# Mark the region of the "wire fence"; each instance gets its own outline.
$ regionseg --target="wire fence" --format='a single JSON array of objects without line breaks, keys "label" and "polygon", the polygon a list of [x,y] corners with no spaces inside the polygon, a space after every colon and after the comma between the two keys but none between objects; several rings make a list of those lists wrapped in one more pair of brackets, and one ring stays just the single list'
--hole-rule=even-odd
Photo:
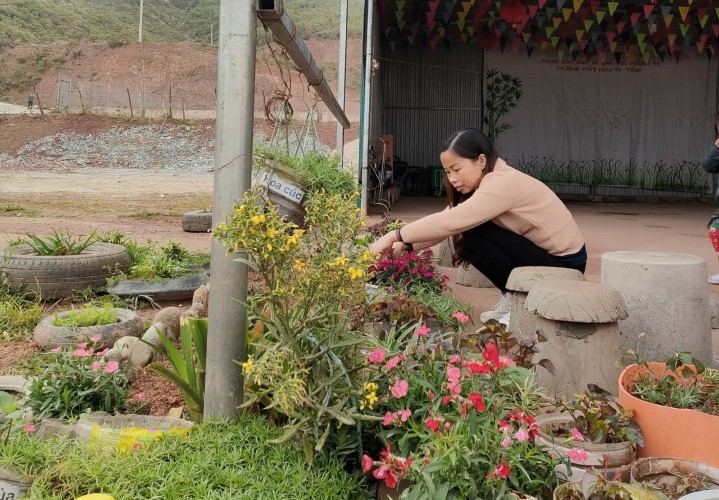
[{"label": "wire fence", "polygon": [[94,82],[77,79],[61,74],[58,78],[56,102],[57,110],[79,110],[83,112],[114,112],[133,115],[143,115],[147,111],[159,112],[168,117],[185,118],[186,110],[215,110],[216,93],[211,94],[198,92],[192,88],[196,86],[196,78],[177,78],[167,83],[166,89],[149,91],[143,89],[144,85],[140,85],[140,90],[114,86],[106,83]]}]

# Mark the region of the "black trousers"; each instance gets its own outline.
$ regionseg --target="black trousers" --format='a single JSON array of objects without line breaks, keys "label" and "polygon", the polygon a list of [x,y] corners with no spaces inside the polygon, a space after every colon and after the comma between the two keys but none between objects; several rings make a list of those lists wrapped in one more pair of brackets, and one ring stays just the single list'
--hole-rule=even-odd
[{"label": "black trousers", "polygon": [[498,288],[504,293],[508,277],[514,268],[528,266],[541,266],[571,268],[576,269],[583,273],[586,265],[586,258],[575,258],[565,259],[552,255],[523,236],[500,227],[492,222],[487,222],[466,232],[464,236],[470,256],[469,260],[471,264],[491,281]]}]

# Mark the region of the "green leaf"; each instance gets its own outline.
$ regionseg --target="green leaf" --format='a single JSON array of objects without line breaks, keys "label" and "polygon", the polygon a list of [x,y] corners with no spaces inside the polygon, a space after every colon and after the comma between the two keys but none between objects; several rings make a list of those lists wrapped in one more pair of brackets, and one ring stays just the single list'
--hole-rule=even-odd
[{"label": "green leaf", "polygon": [[3,413],[8,414],[14,411],[17,407],[17,402],[14,397],[10,394],[4,391],[0,391],[0,409]]}]

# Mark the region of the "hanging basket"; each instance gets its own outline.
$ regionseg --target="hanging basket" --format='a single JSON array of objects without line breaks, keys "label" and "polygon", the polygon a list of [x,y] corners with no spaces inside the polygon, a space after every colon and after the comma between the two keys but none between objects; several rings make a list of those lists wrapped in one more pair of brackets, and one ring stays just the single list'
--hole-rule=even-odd
[{"label": "hanging basket", "polygon": [[278,208],[283,218],[301,228],[305,227],[305,209],[304,204],[307,192],[298,173],[287,167],[275,162],[267,162],[264,167],[259,173],[258,183],[266,188],[267,200]]}]

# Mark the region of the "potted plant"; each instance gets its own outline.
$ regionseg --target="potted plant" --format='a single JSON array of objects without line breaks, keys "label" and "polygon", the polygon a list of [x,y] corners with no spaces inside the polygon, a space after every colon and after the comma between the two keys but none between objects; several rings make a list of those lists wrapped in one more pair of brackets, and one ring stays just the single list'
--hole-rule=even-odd
[{"label": "potted plant", "polygon": [[648,490],[640,485],[634,485],[608,479],[603,475],[595,473],[585,474],[581,481],[574,481],[561,484],[554,490],[553,499],[556,500],[659,500],[661,497]]},{"label": "potted plant", "polygon": [[356,188],[356,184],[351,174],[343,170],[340,156],[332,154],[324,154],[314,151],[301,155],[293,155],[279,149],[258,145],[253,152],[253,170],[257,183],[266,189],[266,199],[278,207],[283,217],[300,227],[304,227],[305,210],[304,205],[309,193],[322,191],[332,194],[352,194]]},{"label": "potted plant", "polygon": [[42,237],[32,234],[0,250],[0,274],[5,275],[12,291],[24,291],[31,295],[39,296],[44,300],[54,300],[71,296],[74,290],[80,290],[89,287],[104,287],[107,279],[116,271],[127,272],[131,260],[129,252],[124,246],[96,241],[96,231],[85,237],[74,237],[68,233],[54,230],[52,236]]},{"label": "potted plant", "polygon": [[706,430],[719,428],[719,371],[705,368],[703,364],[689,353],[679,352],[664,363],[639,362],[626,367],[619,377],[619,401],[623,407],[633,410],[635,420],[641,428],[646,442],[638,448],[638,456],[643,457],[671,457],[693,460],[719,467],[719,434]]},{"label": "potted plant", "polygon": [[670,498],[678,498],[688,494],[703,491],[712,490],[715,498],[719,498],[719,468],[694,461],[670,458],[652,457],[637,460],[631,467],[631,484],[640,484],[659,491]]},{"label": "potted plant", "polygon": [[555,453],[570,460],[571,472],[561,468],[557,471],[560,476],[570,481],[581,480],[588,468],[601,467],[610,478],[618,474],[625,480],[629,480],[629,466],[636,458],[636,446],[644,443],[640,428],[632,419],[632,412],[615,403],[610,393],[593,385],[589,385],[587,392],[578,395],[572,401],[562,401],[558,406],[558,412],[538,416],[539,434],[536,442],[552,447]]},{"label": "potted plant", "polygon": [[[534,444],[538,429],[533,415],[541,406],[544,397],[532,387],[532,370],[517,366],[511,358],[500,354],[495,344],[488,342],[476,352],[463,352],[452,348],[454,332],[433,334],[423,321],[390,330],[384,338],[367,337],[365,352],[369,366],[359,404],[368,415],[376,415],[381,420],[364,423],[363,446],[366,451],[362,461],[363,470],[382,482],[404,498],[508,498],[519,493],[542,497],[550,494],[556,482],[554,468],[560,461],[551,457],[547,448]],[[466,323],[467,317],[458,316]]]}]

